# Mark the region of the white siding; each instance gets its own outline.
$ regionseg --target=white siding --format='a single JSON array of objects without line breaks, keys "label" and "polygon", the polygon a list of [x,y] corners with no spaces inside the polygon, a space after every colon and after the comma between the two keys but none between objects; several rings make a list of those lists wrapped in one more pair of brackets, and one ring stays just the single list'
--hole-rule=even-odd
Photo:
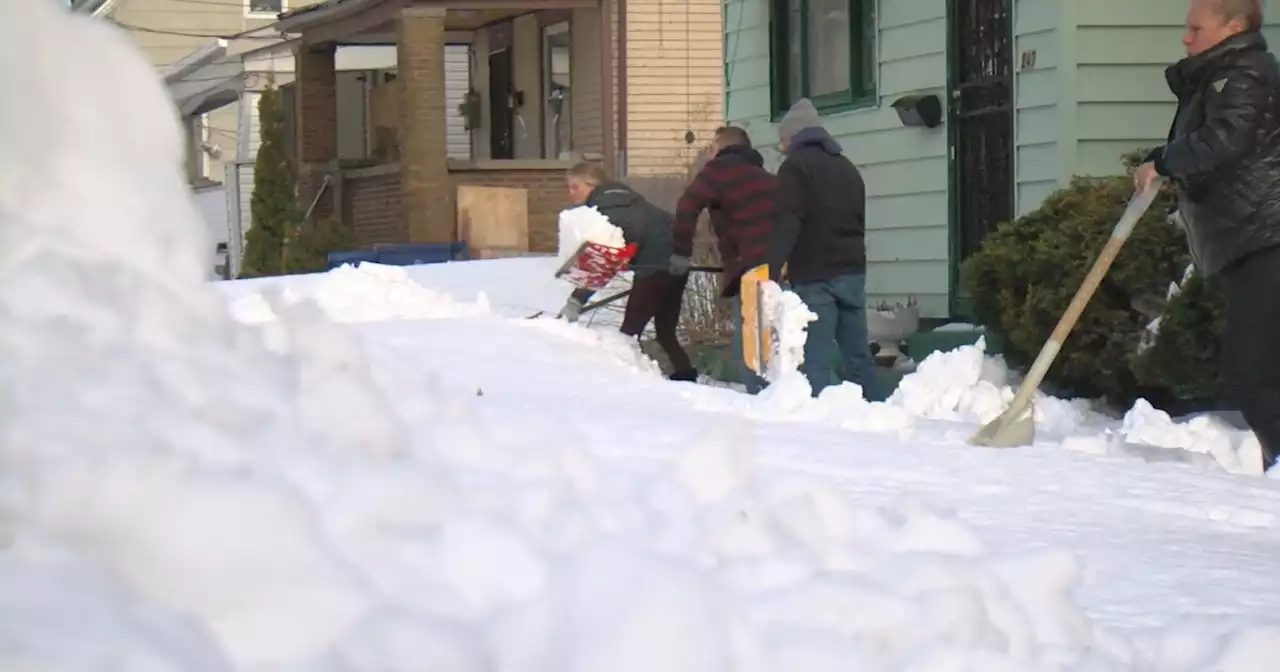
[{"label": "white siding", "polygon": [[446,72],[446,103],[448,146],[448,156],[457,159],[471,159],[471,142],[470,133],[466,130],[465,119],[458,111],[459,106],[464,102],[465,96],[470,87],[470,45],[462,44],[451,44],[446,46],[445,62]]}]

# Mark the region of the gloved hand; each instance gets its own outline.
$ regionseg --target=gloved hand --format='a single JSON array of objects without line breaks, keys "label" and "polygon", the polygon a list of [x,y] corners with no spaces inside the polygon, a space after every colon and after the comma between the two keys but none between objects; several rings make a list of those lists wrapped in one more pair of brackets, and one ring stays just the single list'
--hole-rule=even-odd
[{"label": "gloved hand", "polygon": [[677,255],[672,255],[669,260],[668,273],[677,276],[688,275],[692,266],[692,261],[690,257]]},{"label": "gloved hand", "polygon": [[571,323],[576,322],[579,318],[584,307],[583,303],[573,298],[570,298],[560,312],[560,316]]}]

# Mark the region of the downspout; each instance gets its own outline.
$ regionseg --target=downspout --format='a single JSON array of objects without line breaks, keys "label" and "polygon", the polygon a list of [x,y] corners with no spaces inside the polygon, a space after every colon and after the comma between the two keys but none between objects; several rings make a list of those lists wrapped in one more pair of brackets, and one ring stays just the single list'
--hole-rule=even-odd
[{"label": "downspout", "polygon": [[627,63],[627,0],[616,0],[616,10],[618,14],[618,62],[615,86],[617,101],[616,109],[618,116],[618,122],[616,126],[618,136],[617,149],[621,170],[617,172],[624,178],[627,174],[629,162],[628,146]]}]

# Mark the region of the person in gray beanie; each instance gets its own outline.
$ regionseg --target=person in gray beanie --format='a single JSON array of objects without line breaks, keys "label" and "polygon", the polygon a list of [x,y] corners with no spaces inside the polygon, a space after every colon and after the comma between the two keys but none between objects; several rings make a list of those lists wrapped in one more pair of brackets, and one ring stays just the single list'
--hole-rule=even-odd
[{"label": "person in gray beanie", "polygon": [[801,370],[810,383],[814,396],[835,382],[832,367],[838,356],[843,366],[843,377],[861,386],[866,399],[880,400],[874,361],[870,349],[866,314],[865,185],[858,168],[846,157],[837,141],[825,130],[814,104],[808,98],[797,101],[779,123],[780,148],[786,157],[777,172],[777,198],[779,210],[792,217],[798,226],[780,227],[779,248],[786,262],[786,278],[793,290],[818,317],[810,323]]}]

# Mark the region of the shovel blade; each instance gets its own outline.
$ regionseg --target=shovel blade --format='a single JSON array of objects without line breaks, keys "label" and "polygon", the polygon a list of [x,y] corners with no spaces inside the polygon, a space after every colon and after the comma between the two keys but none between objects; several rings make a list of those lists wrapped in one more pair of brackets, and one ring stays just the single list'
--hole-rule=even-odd
[{"label": "shovel blade", "polygon": [[1034,413],[1032,407],[1015,408],[1011,407],[998,417],[985,425],[968,440],[971,445],[999,448],[1021,447],[1031,445],[1034,441],[1035,436]]}]

